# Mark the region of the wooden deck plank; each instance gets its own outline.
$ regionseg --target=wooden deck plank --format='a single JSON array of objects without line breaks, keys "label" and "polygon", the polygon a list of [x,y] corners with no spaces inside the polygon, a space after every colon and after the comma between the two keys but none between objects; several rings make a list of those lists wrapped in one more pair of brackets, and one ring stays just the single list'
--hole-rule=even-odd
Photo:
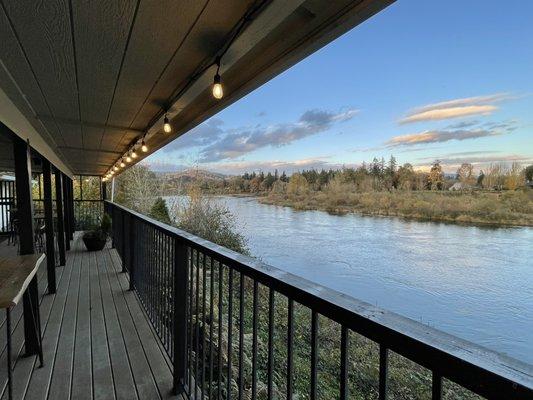
[{"label": "wooden deck plank", "polygon": [[119,372],[114,374],[115,394],[117,399],[132,400],[138,398],[132,373],[129,362],[127,349],[125,344],[118,317],[114,304],[108,275],[109,271],[105,265],[108,259],[108,251],[96,253],[96,261],[103,304],[105,305],[104,312],[112,369]]},{"label": "wooden deck plank", "polygon": [[26,399],[46,399],[50,388],[50,382],[53,373],[56,369],[56,357],[63,355],[63,348],[62,343],[66,338],[63,331],[66,325],[70,323],[70,318],[64,318],[65,314],[69,315],[66,308],[70,306],[72,295],[72,289],[78,285],[76,275],[79,270],[73,267],[76,261],[74,253],[67,262],[65,267],[60,267],[62,273],[61,277],[57,282],[57,291],[50,314],[47,320],[42,319],[46,325],[43,338],[43,352],[44,364],[43,368],[37,368],[39,365],[35,357],[31,366],[29,383],[26,392]]},{"label": "wooden deck plank", "polygon": [[[128,308],[137,330],[138,335],[143,338],[142,344],[152,372],[156,381],[160,395],[164,399],[176,398],[172,392],[173,381],[170,362],[165,355],[159,340],[151,328],[146,315],[142,309],[138,299],[132,296],[125,296]],[[120,274],[122,267],[121,262],[116,251],[113,251],[108,254],[112,261],[110,265],[114,269],[122,289],[126,292],[129,287],[129,281],[126,274]],[[166,363],[161,363],[162,359]]]},{"label": "wooden deck plank", "polygon": [[[76,339],[74,353],[73,369],[72,373],[71,398],[83,400],[93,398],[91,342],[90,298],[89,264],[87,259],[82,257],[79,262],[78,267],[80,270],[80,283],[78,301],[76,331]],[[78,241],[75,246],[81,245]]]},{"label": "wooden deck plank", "polygon": [[113,270],[111,265],[106,265],[107,269],[110,273],[108,275],[119,320],[128,352],[131,367],[140,399],[159,399],[160,397],[156,383],[150,369],[150,366],[146,358],[142,344],[146,338],[138,336],[135,325],[130,314],[125,300],[129,297],[136,298],[133,292],[126,291],[121,288],[118,279],[119,272]]},{"label": "wooden deck plank", "polygon": [[91,283],[90,297],[91,311],[91,333],[93,377],[93,399],[98,400],[110,400],[115,399],[113,376],[111,365],[105,321],[99,279],[99,272],[97,268],[96,257],[95,252],[88,252],[83,254],[85,254],[89,264],[89,279]]},{"label": "wooden deck plank", "polygon": [[[57,348],[53,359],[49,358],[45,355],[45,366],[53,365],[52,375],[49,378],[48,390],[39,393],[39,389],[44,387],[36,375],[32,376],[26,399],[56,399],[62,396],[67,399],[70,395],[70,385],[72,377],[72,364],[74,349],[75,336],[78,302],[78,295],[80,284],[80,268],[75,268],[76,264],[80,262],[81,258],[79,252],[74,250],[71,253],[65,268],[72,268],[70,281]],[[61,282],[57,285],[60,291],[65,283]],[[44,340],[50,340],[46,335]]]}]

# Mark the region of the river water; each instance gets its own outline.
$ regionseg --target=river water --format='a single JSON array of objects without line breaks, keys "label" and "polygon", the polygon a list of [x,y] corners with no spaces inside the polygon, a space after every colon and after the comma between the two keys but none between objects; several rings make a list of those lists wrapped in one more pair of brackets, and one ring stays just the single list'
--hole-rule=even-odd
[{"label": "river water", "polygon": [[397,218],[366,217],[353,214],[338,216],[319,211],[296,211],[290,208],[260,204],[254,198],[217,197],[216,201],[223,203],[236,216],[238,229],[247,238],[251,253],[266,263],[387,309],[502,353],[533,364],[533,228],[492,228],[429,222],[409,221]]}]

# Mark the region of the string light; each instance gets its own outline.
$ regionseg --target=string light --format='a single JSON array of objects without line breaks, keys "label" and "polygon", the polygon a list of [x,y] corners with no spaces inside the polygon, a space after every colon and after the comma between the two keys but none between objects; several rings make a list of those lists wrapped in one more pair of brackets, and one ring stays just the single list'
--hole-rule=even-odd
[{"label": "string light", "polygon": [[131,152],[131,157],[133,158],[137,158],[137,154],[134,148]]},{"label": "string light", "polygon": [[165,115],[164,120],[164,122],[163,129],[165,133],[170,133],[172,130],[172,128],[169,122],[167,115]]},{"label": "string light", "polygon": [[126,157],[126,162],[129,163],[133,160],[132,159],[129,154],[128,152],[128,155]]},{"label": "string light", "polygon": [[142,141],[141,148],[142,152],[147,152],[148,150],[148,148],[145,143],[144,139],[144,137]]},{"label": "string light", "polygon": [[114,167],[115,172],[116,170],[117,172],[119,168],[116,164]]},{"label": "string light", "polygon": [[123,168],[124,168],[126,164],[125,164],[123,159],[121,159],[120,163],[120,167]]},{"label": "string light", "polygon": [[220,57],[217,57],[216,62],[217,68],[216,73],[214,77],[214,81],[212,91],[213,97],[217,99],[222,99],[223,95],[223,88],[221,82],[221,78],[219,73],[220,67]]}]

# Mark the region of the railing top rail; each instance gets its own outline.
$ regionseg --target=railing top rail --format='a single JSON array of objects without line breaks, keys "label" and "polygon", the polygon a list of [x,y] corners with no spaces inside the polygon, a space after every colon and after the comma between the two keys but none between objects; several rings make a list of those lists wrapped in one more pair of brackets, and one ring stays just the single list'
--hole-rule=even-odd
[{"label": "railing top rail", "polygon": [[352,297],[233,251],[174,227],[165,224],[113,202],[104,201],[111,206],[115,207],[176,238],[229,266],[303,305],[398,353],[431,370],[479,394],[487,396],[496,393],[503,393],[513,398],[528,398],[533,395],[533,365],[515,359],[438,330],[418,322],[359,300]]}]

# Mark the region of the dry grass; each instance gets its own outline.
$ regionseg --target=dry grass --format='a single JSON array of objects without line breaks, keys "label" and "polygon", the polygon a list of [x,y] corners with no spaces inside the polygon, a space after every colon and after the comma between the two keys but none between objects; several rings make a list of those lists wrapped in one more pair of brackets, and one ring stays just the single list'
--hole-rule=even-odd
[{"label": "dry grass", "polygon": [[386,192],[357,192],[349,185],[336,185],[323,191],[308,191],[304,194],[290,195],[283,193],[270,194],[259,201],[268,204],[288,206],[301,210],[321,210],[337,214],[354,212],[370,215],[393,216],[425,220],[480,224],[533,226],[533,190],[523,190],[500,192],[483,192],[479,191],[469,192],[402,191]]}]

